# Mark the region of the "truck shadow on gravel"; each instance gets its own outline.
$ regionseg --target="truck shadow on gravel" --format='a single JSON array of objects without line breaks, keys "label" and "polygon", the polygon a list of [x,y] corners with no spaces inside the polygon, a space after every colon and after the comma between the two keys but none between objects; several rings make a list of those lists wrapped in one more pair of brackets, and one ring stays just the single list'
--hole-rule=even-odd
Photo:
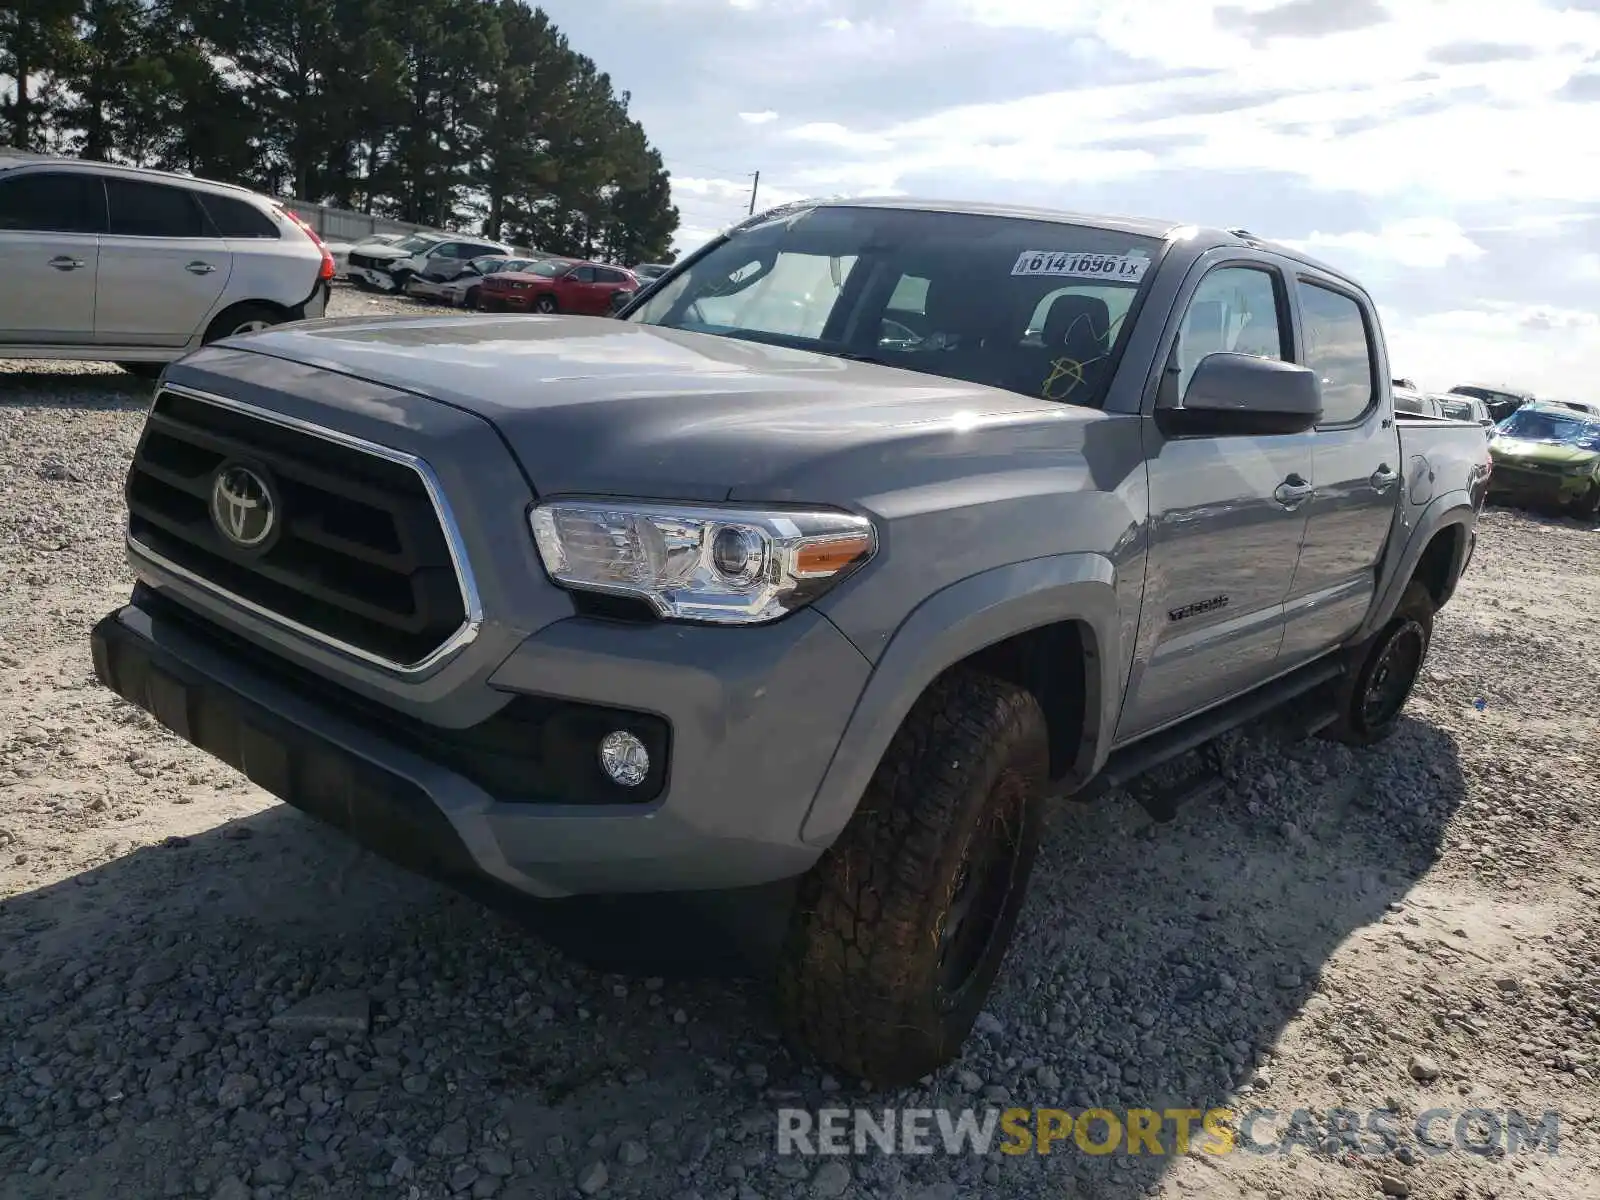
[{"label": "truck shadow on gravel", "polygon": [[[526,913],[509,917],[391,867],[282,805],[174,845],[147,847],[0,905],[0,1075],[23,1081],[0,1096],[0,1174],[15,1197],[207,1195],[230,1175],[279,1195],[391,1196],[440,1194],[469,1175],[510,1170],[489,1196],[563,1195],[596,1160],[608,1162],[610,1192],[795,1195],[819,1165],[775,1155],[775,1110],[787,1106],[1208,1108],[1250,1104],[1236,1093],[1263,1069],[1286,1022],[1314,998],[1320,972],[1350,933],[1379,919],[1430,867],[1465,788],[1452,738],[1410,719],[1382,749],[1358,752],[1320,742],[1284,744],[1266,727],[1228,736],[1219,754],[1230,789],[1158,826],[1124,796],[1058,811],[1035,871],[1031,896],[999,986],[962,1059],[915,1090],[856,1096],[783,1047],[758,981],[721,978],[644,979],[594,972],[526,932]],[[849,1160],[856,1196],[1010,1196],[1075,1183],[1084,1195],[1120,1200],[1148,1193],[1177,1160],[1169,1156],[1089,1155],[1059,1146],[1052,1156],[865,1156]],[[337,991],[372,1024],[367,1035],[308,1044],[265,1023],[304,996]]]}]

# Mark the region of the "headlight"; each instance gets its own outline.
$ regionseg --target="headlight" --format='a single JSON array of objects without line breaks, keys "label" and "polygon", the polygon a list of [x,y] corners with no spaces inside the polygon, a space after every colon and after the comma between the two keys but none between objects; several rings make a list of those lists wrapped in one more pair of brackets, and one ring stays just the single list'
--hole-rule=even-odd
[{"label": "headlight", "polygon": [[705,622],[751,624],[770,621],[811,602],[866,562],[876,550],[875,528],[865,517],[834,511],[770,511],[648,503],[573,500],[542,503],[530,513],[531,526],[545,568],[554,582],[568,589],[634,597],[648,602],[661,617]]},{"label": "headlight", "polygon": [[1593,473],[1596,467],[1596,460],[1592,458],[1587,460],[1566,464],[1563,469],[1565,474],[1576,476],[1581,476]]}]

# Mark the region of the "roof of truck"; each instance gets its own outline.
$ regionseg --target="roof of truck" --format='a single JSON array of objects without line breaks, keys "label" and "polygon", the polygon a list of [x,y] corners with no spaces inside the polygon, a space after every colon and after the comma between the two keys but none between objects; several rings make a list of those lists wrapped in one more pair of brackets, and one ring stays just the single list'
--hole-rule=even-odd
[{"label": "roof of truck", "polygon": [[820,197],[783,204],[747,219],[739,225],[753,225],[787,212],[812,207],[860,207],[956,213],[1073,224],[1164,240],[1178,235],[1207,249],[1217,246],[1236,245],[1261,249],[1296,261],[1336,277],[1354,282],[1346,272],[1309,256],[1293,246],[1263,238],[1247,230],[1205,227],[1170,219],[1093,213],[1042,207],[916,197],[887,196],[881,197]]}]

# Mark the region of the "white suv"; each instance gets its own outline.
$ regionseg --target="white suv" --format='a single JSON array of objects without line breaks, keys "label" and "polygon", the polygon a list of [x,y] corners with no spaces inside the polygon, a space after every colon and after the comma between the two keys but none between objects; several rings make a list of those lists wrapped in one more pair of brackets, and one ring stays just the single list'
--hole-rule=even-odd
[{"label": "white suv", "polygon": [[239,187],[148,170],[0,150],[0,358],[64,358],[114,361],[135,373],[153,375],[166,363],[219,338],[324,314],[334,265],[332,257],[309,226],[273,200]]}]

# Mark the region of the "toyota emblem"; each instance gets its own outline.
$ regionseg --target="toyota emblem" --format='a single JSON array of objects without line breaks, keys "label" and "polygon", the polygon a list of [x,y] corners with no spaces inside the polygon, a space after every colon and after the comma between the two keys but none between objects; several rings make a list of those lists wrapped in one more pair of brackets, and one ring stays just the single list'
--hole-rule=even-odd
[{"label": "toyota emblem", "polygon": [[275,532],[278,524],[277,506],[273,490],[265,478],[255,470],[237,463],[223,465],[215,475],[211,489],[210,514],[214,526],[226,541],[240,549],[252,550],[261,548]]}]

